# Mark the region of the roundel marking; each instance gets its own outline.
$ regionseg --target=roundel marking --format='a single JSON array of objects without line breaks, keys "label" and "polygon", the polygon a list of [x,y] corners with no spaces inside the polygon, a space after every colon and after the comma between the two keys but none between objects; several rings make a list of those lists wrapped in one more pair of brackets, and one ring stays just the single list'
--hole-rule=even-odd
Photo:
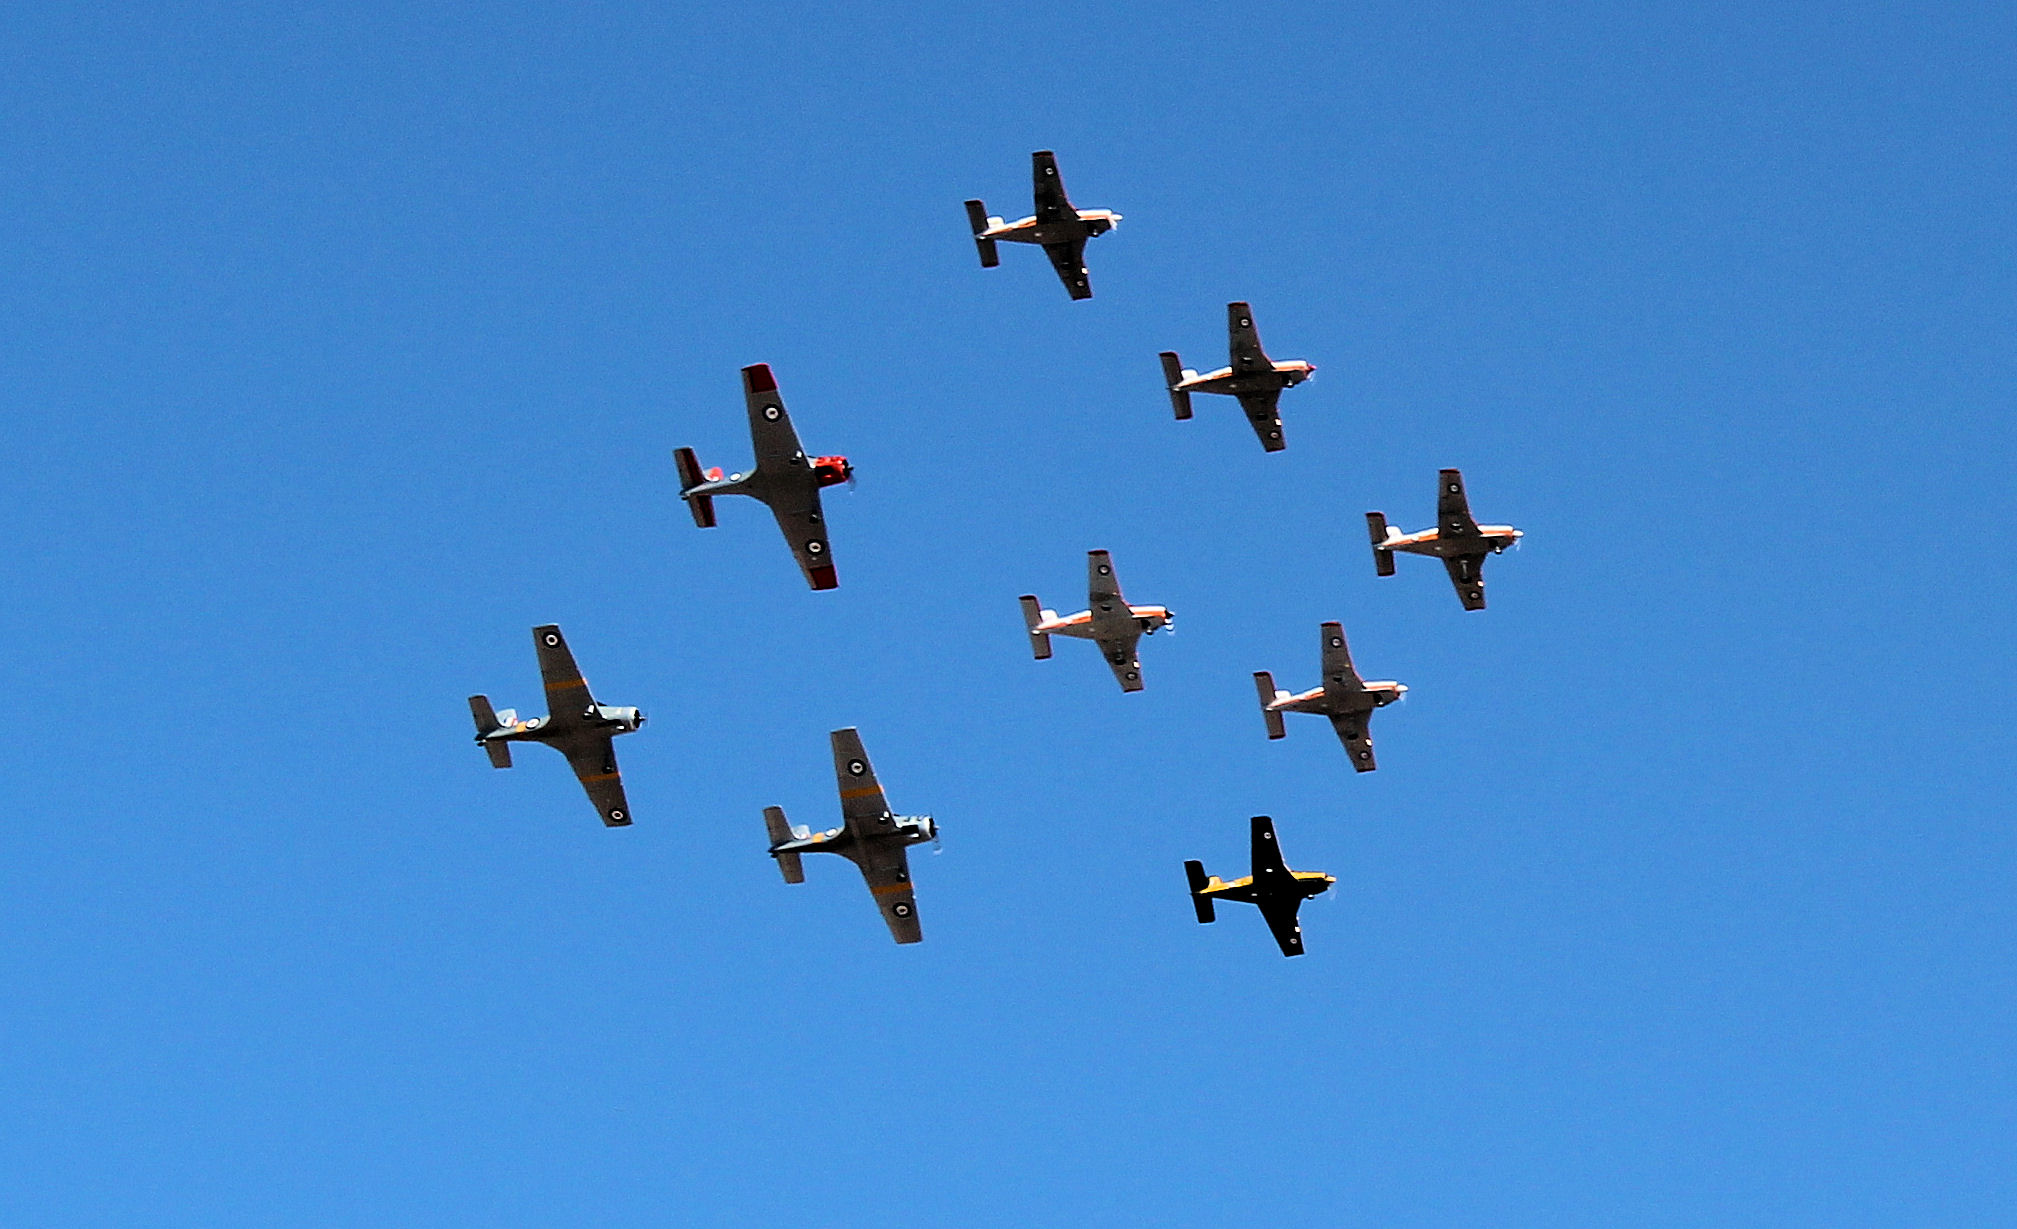
[{"label": "roundel marking", "polygon": [[1329,638],[1330,647],[1340,647],[1343,642],[1341,637],[1334,637]]},{"label": "roundel marking", "polygon": [[825,548],[824,543],[815,539],[807,542],[806,549],[808,553],[816,555],[822,553]]},{"label": "roundel marking", "polygon": [[549,633],[544,636],[544,642],[550,646],[559,644],[559,638],[557,634]]},{"label": "roundel marking", "polygon": [[1450,483],[1447,488],[1450,493],[1456,493],[1461,489],[1460,484],[1454,483]]},{"label": "roundel marking", "polygon": [[850,774],[857,776],[863,775],[866,771],[866,767],[863,761],[856,759],[850,761],[847,767]]},{"label": "roundel marking", "polygon": [[1138,672],[1132,670],[1128,671],[1126,676],[1129,681],[1136,681],[1140,678]]},{"label": "roundel marking", "polygon": [[1361,759],[1370,758],[1370,750],[1361,750],[1358,754]]},{"label": "roundel marking", "polygon": [[620,809],[612,809],[609,813],[611,819],[620,821],[625,818],[625,813]]},{"label": "roundel marking", "polygon": [[770,405],[765,407],[763,412],[764,416],[768,420],[774,421],[779,418],[781,411],[779,407],[775,405]]},{"label": "roundel marking", "polygon": [[908,918],[911,914],[912,908],[909,902],[899,901],[892,905],[892,913],[899,918]]},{"label": "roundel marking", "polygon": [[1100,575],[1107,575],[1111,573],[1110,565],[1102,564],[1099,565],[1097,570]]},{"label": "roundel marking", "polygon": [[529,729],[539,727],[543,722],[545,718],[533,718],[525,722],[525,727]]},{"label": "roundel marking", "polygon": [[1251,322],[1250,318],[1242,317],[1239,321],[1239,327],[1245,328],[1250,326]]}]

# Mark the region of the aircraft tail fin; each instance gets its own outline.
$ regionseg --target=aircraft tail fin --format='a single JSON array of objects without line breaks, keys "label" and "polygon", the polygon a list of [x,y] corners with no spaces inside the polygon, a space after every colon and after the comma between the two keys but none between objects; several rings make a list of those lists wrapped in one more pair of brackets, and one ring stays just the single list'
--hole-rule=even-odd
[{"label": "aircraft tail fin", "polygon": [[687,503],[697,525],[702,528],[716,527],[716,517],[712,497],[705,495],[688,495],[690,491],[704,483],[706,479],[693,448],[682,447],[675,450],[675,461],[678,472],[682,497]]},{"label": "aircraft tail fin", "polygon": [[[477,695],[469,697],[469,702],[476,727],[478,741],[500,729],[502,725],[486,696]],[[509,744],[504,742],[483,742],[484,749],[495,768],[508,768],[512,766]]]},{"label": "aircraft tail fin", "polygon": [[995,240],[983,237],[991,222],[981,200],[968,200],[965,205],[982,267],[993,268],[999,264],[998,248]]},{"label": "aircraft tail fin", "polygon": [[1208,886],[1209,881],[1201,862],[1196,860],[1186,860],[1185,865],[1192,900],[1198,921],[1202,923],[1215,922],[1215,905],[1213,899],[1203,894]]},{"label": "aircraft tail fin", "polygon": [[1049,659],[1052,655],[1051,637],[1048,633],[1037,631],[1038,626],[1052,613],[1043,610],[1037,597],[1033,595],[1023,595],[1020,601],[1034,657],[1038,660]]},{"label": "aircraft tail fin", "polygon": [[1160,357],[1175,416],[1179,421],[1192,418],[1192,406],[1189,392],[1178,390],[1178,384],[1190,374],[1182,366],[1178,354],[1174,352],[1161,352]]},{"label": "aircraft tail fin", "polygon": [[[775,846],[795,838],[782,808],[777,807],[766,807],[764,813],[765,824],[771,844]],[[789,885],[804,882],[801,854],[795,851],[775,852],[771,854],[777,862],[784,879]]]},{"label": "aircraft tail fin", "polygon": [[1253,674],[1261,707],[1267,727],[1269,740],[1284,739],[1286,732],[1281,712],[1269,707],[1278,696],[1271,672],[1261,671]]},{"label": "aircraft tail fin", "polygon": [[1391,532],[1383,512],[1368,512],[1366,518],[1375,558],[1377,575],[1385,577],[1395,574],[1394,551],[1382,548]]}]

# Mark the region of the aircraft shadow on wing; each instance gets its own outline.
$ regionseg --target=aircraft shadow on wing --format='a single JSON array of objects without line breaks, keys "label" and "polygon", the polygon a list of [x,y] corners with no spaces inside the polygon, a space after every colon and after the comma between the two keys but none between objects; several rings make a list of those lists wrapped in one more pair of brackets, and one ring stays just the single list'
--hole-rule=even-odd
[{"label": "aircraft shadow on wing", "polygon": [[741,369],[754,452],[753,468],[748,472],[724,475],[719,468],[703,470],[693,449],[682,447],[674,451],[682,496],[699,528],[716,526],[715,496],[746,495],[768,505],[812,590],[829,590],[838,586],[819,490],[852,479],[853,469],[845,456],[808,457],[800,443],[769,365],[757,364]]},{"label": "aircraft shadow on wing", "polygon": [[1108,551],[1094,550],[1088,553],[1088,610],[1065,617],[1042,607],[1036,595],[1024,595],[1019,599],[1034,657],[1042,661],[1052,656],[1052,635],[1095,641],[1125,693],[1144,689],[1136,647],[1141,637],[1173,626],[1173,613],[1163,606],[1131,606],[1124,598]]},{"label": "aircraft shadow on wing", "polygon": [[632,822],[613,748],[613,738],[642,728],[647,718],[638,708],[604,706],[595,702],[557,624],[532,629],[547,701],[547,716],[520,720],[515,710],[494,712],[487,695],[470,696],[469,702],[476,727],[476,739],[497,769],[512,767],[510,744],[517,742],[537,742],[553,747],[565,756],[606,826],[622,827]]}]

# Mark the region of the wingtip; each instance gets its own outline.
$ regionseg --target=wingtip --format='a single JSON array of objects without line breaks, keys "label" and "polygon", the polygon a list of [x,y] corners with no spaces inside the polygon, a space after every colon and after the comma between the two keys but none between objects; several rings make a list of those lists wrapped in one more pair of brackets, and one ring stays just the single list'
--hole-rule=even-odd
[{"label": "wingtip", "polygon": [[743,367],[743,374],[749,391],[754,392],[776,391],[778,386],[770,367],[766,362]]},{"label": "wingtip", "polygon": [[809,575],[811,586],[813,590],[831,590],[838,588],[837,570],[831,566],[824,566],[811,569]]}]

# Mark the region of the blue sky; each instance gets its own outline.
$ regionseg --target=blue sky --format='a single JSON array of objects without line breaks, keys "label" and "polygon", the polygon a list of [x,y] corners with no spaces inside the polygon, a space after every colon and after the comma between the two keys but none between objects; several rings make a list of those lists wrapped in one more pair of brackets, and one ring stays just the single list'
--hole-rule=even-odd
[{"label": "blue sky", "polygon": [[[16,1225],[931,1225],[1974,1226],[2016,1221],[2010,563],[2017,21],[2005,6],[1737,5],[1094,5],[1054,10],[956,6],[16,5],[1,15],[0,606],[15,724],[0,750],[0,1220]],[[748,457],[735,369],[771,362],[810,449],[849,454],[862,482],[828,498],[841,590],[809,593],[760,507],[732,501],[704,534],[677,503],[671,448],[732,468]],[[937,815],[945,852],[915,859],[925,945],[893,947],[851,867],[828,858],[788,889],[763,854],[762,806],[820,825],[837,815],[825,735],[857,724],[899,809]],[[536,707],[530,626],[561,622],[601,699],[652,715],[620,748],[637,825],[603,831],[557,756],[534,749],[497,774],[470,743],[465,694]],[[1283,401],[1290,450],[1265,456],[1227,402],[1172,422],[1154,355],[1215,363],[1228,299],[1250,299],[1270,352],[1321,368]],[[959,201],[1020,215],[1032,148],[1057,149],[1074,202],[1127,215],[1090,253],[1096,299],[1072,304],[1033,250],[978,268]],[[1357,777],[1319,721],[1267,743],[1248,674],[1308,687],[1322,619],[1343,619],[1362,668],[1413,689],[1376,721],[1381,771]],[[1172,606],[1181,634],[1143,643],[1148,691],[1124,697],[1084,645],[1029,661],[1015,596],[1075,610],[1088,548],[1110,548],[1130,598]],[[1529,534],[1489,568],[1492,609],[1468,616],[1426,560],[1375,579],[1361,513],[1426,525],[1438,466],[1463,466],[1477,514]],[[1180,862],[1241,874],[1249,814],[1275,815],[1291,863],[1340,878],[1304,915],[1309,957],[1281,960],[1251,910],[1193,923]]]}]

